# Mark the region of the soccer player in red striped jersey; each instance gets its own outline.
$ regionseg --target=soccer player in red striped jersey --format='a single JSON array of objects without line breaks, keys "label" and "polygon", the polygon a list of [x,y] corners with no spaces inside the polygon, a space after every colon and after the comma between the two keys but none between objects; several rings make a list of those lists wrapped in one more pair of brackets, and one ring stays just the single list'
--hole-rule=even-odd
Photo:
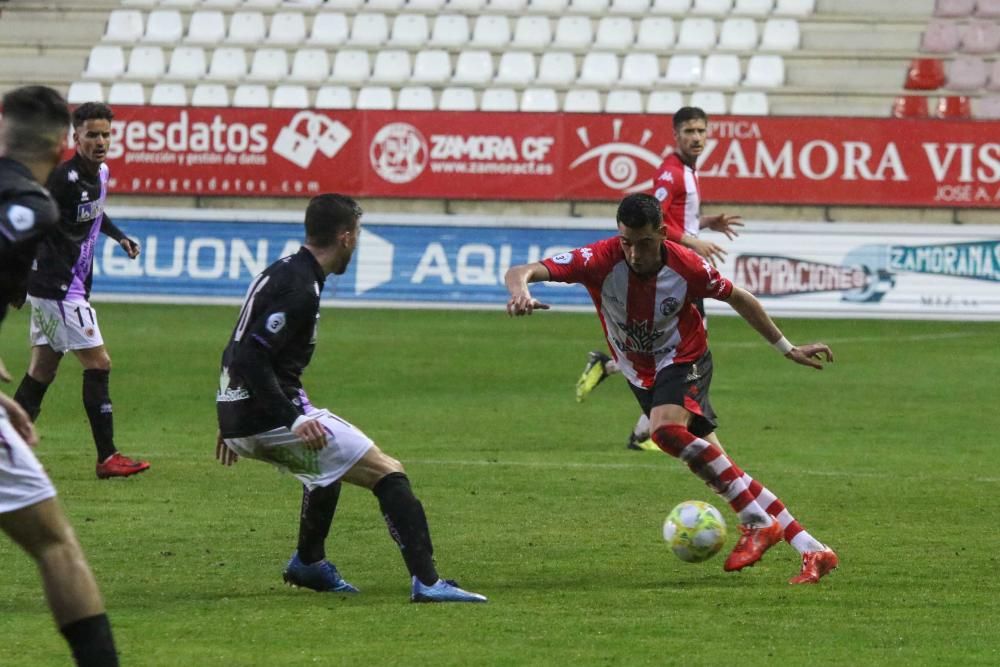
[{"label": "soccer player in red striped jersey", "polygon": [[504,279],[510,295],[506,309],[511,316],[529,315],[535,310],[549,308],[532,297],[528,283],[547,281],[583,284],[591,295],[610,349],[651,425],[652,439],[661,450],[681,460],[729,504],[740,519],[741,537],[723,567],[730,572],[755,564],[770,547],[785,539],[802,555],[802,570],[790,583],[814,583],[838,565],[836,553],[808,533],[773,493],[738,467],[723,449],[715,433],[717,421],[708,396],[713,369],[703,318],[694,302],[701,297],[725,301],[788,360],[817,369],[833,359],[831,349],[821,342],[794,346],[783,335],[754,296],[728,281],[704,258],[665,237],[659,201],[648,194],[633,194],[622,200],[617,213],[618,235],[566,253],[510,269]]}]

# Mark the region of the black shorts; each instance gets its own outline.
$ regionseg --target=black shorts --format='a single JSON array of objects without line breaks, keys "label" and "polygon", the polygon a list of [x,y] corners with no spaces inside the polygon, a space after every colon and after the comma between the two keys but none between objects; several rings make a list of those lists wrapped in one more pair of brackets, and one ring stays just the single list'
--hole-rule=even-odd
[{"label": "black shorts", "polygon": [[648,389],[629,385],[636,397],[644,413],[648,416],[653,408],[660,405],[678,405],[688,410],[692,415],[689,431],[697,437],[703,437],[715,431],[717,427],[717,417],[710,403],[709,392],[713,369],[711,351],[707,352],[694,363],[674,364],[663,369],[656,376],[653,387]]}]

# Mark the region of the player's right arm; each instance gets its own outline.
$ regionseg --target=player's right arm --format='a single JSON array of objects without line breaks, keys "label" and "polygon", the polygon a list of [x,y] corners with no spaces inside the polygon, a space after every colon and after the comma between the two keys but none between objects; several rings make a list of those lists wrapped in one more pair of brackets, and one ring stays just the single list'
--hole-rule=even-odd
[{"label": "player's right arm", "polygon": [[0,392],[0,408],[4,409],[10,422],[13,427],[29,446],[34,447],[38,441],[37,434],[30,418],[17,402]]},{"label": "player's right arm", "polygon": [[58,211],[49,196],[39,188],[17,193],[0,203],[0,257],[17,250],[19,246],[29,243],[46,234],[54,227],[58,218]]},{"label": "player's right arm", "polygon": [[533,298],[528,287],[530,283],[550,280],[550,273],[547,267],[539,261],[534,263],[515,266],[509,269],[505,275],[505,284],[510,294],[507,304],[507,311],[510,316],[530,315],[536,309],[549,309],[549,305],[540,302]]}]

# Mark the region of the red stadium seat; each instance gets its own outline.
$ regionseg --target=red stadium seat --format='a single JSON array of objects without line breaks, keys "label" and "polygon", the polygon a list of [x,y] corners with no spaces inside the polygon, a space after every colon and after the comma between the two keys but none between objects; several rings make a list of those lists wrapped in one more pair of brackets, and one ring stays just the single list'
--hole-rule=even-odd
[{"label": "red stadium seat", "polygon": [[905,95],[897,97],[893,104],[892,115],[895,118],[929,118],[928,105],[928,98],[921,96]]},{"label": "red stadium seat", "polygon": [[947,96],[940,99],[937,110],[937,114],[939,118],[952,120],[959,119],[968,119],[972,117],[971,103],[969,98],[964,96]]},{"label": "red stadium seat", "polygon": [[945,75],[944,64],[942,60],[930,58],[918,58],[911,61],[904,86],[908,90],[935,90],[941,87],[945,81]]},{"label": "red stadium seat", "polygon": [[946,17],[965,17],[971,15],[975,7],[975,0],[937,0],[934,13],[935,16]]}]

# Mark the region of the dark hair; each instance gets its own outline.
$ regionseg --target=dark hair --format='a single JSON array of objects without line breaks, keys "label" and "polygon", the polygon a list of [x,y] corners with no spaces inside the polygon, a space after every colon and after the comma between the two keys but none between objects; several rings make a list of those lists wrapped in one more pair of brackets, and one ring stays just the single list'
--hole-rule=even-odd
[{"label": "dark hair", "polygon": [[73,128],[82,126],[87,120],[103,120],[112,121],[114,117],[112,110],[108,105],[98,102],[88,102],[82,104],[75,109],[73,113]]},{"label": "dark hair", "polygon": [[10,91],[3,96],[2,105],[4,142],[7,154],[31,158],[42,156],[55,150],[69,129],[70,115],[67,104],[61,95],[52,88],[34,85],[21,87]]},{"label": "dark hair", "polygon": [[651,195],[642,193],[635,193],[627,196],[621,201],[617,211],[617,221],[627,227],[634,229],[640,229],[647,226],[652,226],[659,229],[663,223],[662,210],[659,201]]},{"label": "dark hair", "polygon": [[689,107],[681,107],[673,116],[673,128],[677,131],[686,121],[698,119],[708,122],[708,117],[704,110],[698,107]]},{"label": "dark hair", "polygon": [[353,230],[363,213],[361,208],[354,199],[342,194],[329,193],[316,196],[309,201],[305,216],[306,242],[322,247],[326,247],[333,244],[338,234],[346,230]]}]

